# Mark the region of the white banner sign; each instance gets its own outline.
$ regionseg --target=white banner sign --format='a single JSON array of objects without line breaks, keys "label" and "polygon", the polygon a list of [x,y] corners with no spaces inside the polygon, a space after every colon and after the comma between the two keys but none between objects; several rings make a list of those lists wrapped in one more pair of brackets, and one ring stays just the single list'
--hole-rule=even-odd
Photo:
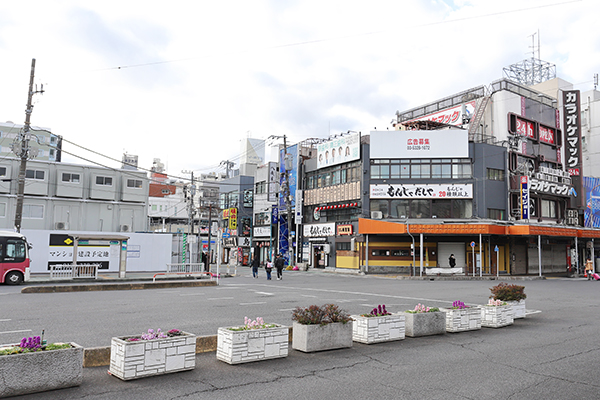
[{"label": "white banner sign", "polygon": [[317,158],[317,169],[360,159],[360,134],[356,133],[348,136],[341,137],[318,144],[317,149],[318,153]]},{"label": "white banner sign", "polygon": [[468,158],[468,131],[464,130],[450,129],[452,130],[422,131],[371,131],[370,136],[370,157],[373,159],[395,159],[402,158],[406,159],[417,158]]},{"label": "white banner sign", "polygon": [[371,193],[369,198],[376,199],[388,199],[411,198],[420,199],[459,198],[466,199],[473,198],[472,188],[472,184],[388,184],[380,185],[374,184],[370,186]]},{"label": "white banner sign", "polygon": [[271,233],[271,227],[269,226],[259,226],[253,228],[253,236],[256,237],[270,237]]},{"label": "white banner sign", "polygon": [[303,225],[303,233],[304,237],[308,238],[312,237],[335,236],[335,223],[324,223],[326,224],[321,224]]}]

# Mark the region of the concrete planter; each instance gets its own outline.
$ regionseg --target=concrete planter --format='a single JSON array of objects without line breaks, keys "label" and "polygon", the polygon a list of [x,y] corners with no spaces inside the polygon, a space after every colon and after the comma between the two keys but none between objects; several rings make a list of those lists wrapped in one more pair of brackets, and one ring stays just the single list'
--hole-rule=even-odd
[{"label": "concrete planter", "polygon": [[339,322],[322,325],[305,325],[294,322],[293,329],[292,348],[304,352],[311,352],[335,349],[352,347],[352,330],[353,322],[351,321],[344,324]]},{"label": "concrete planter", "polygon": [[444,308],[442,309],[446,314],[446,331],[455,333],[464,331],[477,330],[481,329],[482,323],[482,316],[480,306],[471,307],[462,309],[448,309]]},{"label": "concrete planter", "polygon": [[497,306],[492,306],[485,305],[481,306],[482,324],[483,327],[498,328],[510,325],[512,325],[514,321],[513,314],[513,309],[511,305]]},{"label": "concrete planter", "polygon": [[110,366],[109,373],[121,379],[126,380],[136,379],[144,377],[195,369],[195,361],[196,335],[184,332],[182,336],[129,342],[125,340],[133,336],[116,337],[112,338],[111,345]]},{"label": "concrete planter", "polygon": [[[66,349],[43,351],[0,356],[0,397],[6,397],[46,391],[77,386],[81,384],[83,376],[83,347],[73,343],[69,343],[74,347]],[[1,347],[8,347],[3,345]]]},{"label": "concrete planter", "polygon": [[405,312],[406,322],[406,336],[414,337],[443,334],[446,332],[446,313],[442,311],[437,312],[413,313]]},{"label": "concrete planter", "polygon": [[365,317],[358,315],[350,316],[353,320],[352,327],[352,340],[358,342],[368,344],[388,341],[401,340],[405,338],[405,317],[403,313],[390,315],[371,317]]},{"label": "concrete planter", "polygon": [[525,300],[521,300],[519,301],[507,301],[508,304],[512,306],[513,310],[513,315],[514,319],[516,319],[525,318],[526,314]]},{"label": "concrete planter", "polygon": [[217,339],[217,359],[230,364],[236,364],[276,358],[288,357],[289,337],[289,327],[278,325],[272,328],[257,329],[238,331],[233,331],[228,328],[219,328]]}]

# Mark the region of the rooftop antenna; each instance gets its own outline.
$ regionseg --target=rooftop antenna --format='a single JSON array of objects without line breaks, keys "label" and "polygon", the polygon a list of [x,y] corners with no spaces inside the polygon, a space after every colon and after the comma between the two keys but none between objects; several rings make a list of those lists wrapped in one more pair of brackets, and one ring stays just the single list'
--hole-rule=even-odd
[{"label": "rooftop antenna", "polygon": [[594,90],[596,90],[598,83],[598,73],[595,73],[594,76]]}]

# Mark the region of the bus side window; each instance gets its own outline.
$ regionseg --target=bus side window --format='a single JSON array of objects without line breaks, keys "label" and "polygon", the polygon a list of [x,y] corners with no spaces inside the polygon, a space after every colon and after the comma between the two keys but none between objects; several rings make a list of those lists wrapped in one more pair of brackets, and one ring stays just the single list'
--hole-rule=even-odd
[{"label": "bus side window", "polygon": [[25,260],[25,245],[22,241],[10,240],[10,238],[7,242],[6,251],[6,258],[10,258],[14,262],[21,262]]}]

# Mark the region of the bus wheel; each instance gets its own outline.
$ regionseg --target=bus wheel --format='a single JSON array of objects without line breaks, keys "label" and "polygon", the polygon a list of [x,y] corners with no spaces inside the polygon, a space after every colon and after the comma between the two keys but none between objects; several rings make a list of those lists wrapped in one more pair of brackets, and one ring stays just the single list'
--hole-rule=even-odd
[{"label": "bus wheel", "polygon": [[19,272],[15,271],[11,271],[6,274],[5,278],[5,282],[10,285],[15,285],[19,284],[23,282],[23,275]]}]

